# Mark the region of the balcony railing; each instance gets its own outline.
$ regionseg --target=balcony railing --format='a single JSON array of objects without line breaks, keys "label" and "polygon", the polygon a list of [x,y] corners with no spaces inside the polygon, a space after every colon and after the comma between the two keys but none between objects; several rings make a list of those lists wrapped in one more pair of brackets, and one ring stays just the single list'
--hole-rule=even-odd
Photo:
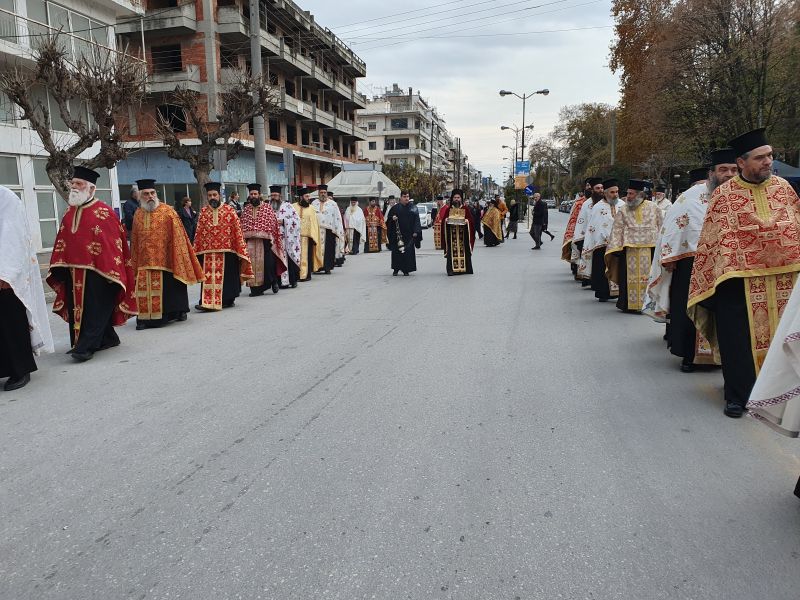
[{"label": "balcony railing", "polygon": [[[97,36],[94,31],[86,31],[74,34],[22,16],[4,9],[0,9],[0,39],[12,45],[15,54],[28,58],[32,58],[34,52],[43,42],[52,37],[56,37],[61,48],[65,51],[67,58],[71,63],[76,64],[82,57],[90,60],[97,59],[104,60],[110,53],[119,56],[145,64],[142,59],[117,50],[92,38]],[[107,30],[104,28],[99,30],[107,35]]]}]

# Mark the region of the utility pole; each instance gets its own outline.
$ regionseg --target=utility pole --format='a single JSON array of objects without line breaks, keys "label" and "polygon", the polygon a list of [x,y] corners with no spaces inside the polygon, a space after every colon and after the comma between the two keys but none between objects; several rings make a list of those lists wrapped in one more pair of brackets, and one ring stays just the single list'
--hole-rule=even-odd
[{"label": "utility pole", "polygon": [[[269,184],[267,178],[266,143],[265,119],[260,114],[253,119],[254,137],[255,171],[256,181],[265,190]],[[251,55],[251,69],[254,77],[263,78],[263,73],[260,40],[260,0],[250,0],[250,33]]]}]

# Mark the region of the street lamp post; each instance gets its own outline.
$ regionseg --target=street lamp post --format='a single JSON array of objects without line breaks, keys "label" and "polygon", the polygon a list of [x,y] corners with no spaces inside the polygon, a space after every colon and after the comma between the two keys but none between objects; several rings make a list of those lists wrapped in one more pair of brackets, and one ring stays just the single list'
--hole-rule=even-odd
[{"label": "street lamp post", "polygon": [[525,135],[526,103],[527,99],[535,95],[542,95],[546,96],[550,93],[549,89],[543,89],[526,94],[520,95],[508,90],[500,90],[499,94],[502,98],[510,94],[519,98],[523,101],[522,130],[521,128],[522,136],[522,141],[521,145],[522,151],[522,160],[525,160]]}]

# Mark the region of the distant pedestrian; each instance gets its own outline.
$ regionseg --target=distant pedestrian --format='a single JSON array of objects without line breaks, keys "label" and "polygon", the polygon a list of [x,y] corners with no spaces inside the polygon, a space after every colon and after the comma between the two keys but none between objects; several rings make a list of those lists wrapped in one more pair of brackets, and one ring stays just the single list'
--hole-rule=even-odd
[{"label": "distant pedestrian", "polygon": [[515,199],[511,199],[509,210],[509,221],[506,233],[506,239],[508,239],[513,232],[513,239],[517,239],[517,232],[519,217],[520,205]]},{"label": "distant pedestrian", "polygon": [[540,250],[542,243],[541,239],[543,230],[547,227],[548,219],[548,212],[546,203],[541,198],[541,194],[537,193],[533,195],[535,200],[533,207],[532,218],[532,224],[530,234],[535,244],[532,250]]},{"label": "distant pedestrian", "polygon": [[190,197],[187,196],[182,199],[180,207],[177,211],[180,217],[190,241],[194,242],[195,233],[197,224],[197,213],[192,206],[192,201]]},{"label": "distant pedestrian", "polygon": [[239,198],[239,193],[234,190],[226,200],[225,204],[232,207],[236,211],[237,216],[241,218],[242,210],[242,206]]},{"label": "distant pedestrian", "polygon": [[133,225],[133,219],[136,212],[140,205],[138,199],[139,195],[138,188],[133,188],[128,199],[123,203],[123,216],[122,220],[125,227],[128,239],[130,239],[130,237]]}]

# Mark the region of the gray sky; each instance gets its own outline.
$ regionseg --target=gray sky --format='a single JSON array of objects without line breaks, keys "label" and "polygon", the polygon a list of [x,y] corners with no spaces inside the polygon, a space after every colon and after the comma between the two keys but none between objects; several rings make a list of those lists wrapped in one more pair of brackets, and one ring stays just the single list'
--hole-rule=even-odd
[{"label": "gray sky", "polygon": [[[512,96],[501,98],[497,91],[506,88],[521,95],[543,88],[550,88],[550,96],[536,96],[528,100],[526,122],[535,124],[534,138],[551,132],[561,106],[583,102],[618,102],[618,79],[607,67],[613,20],[610,15],[611,0],[453,0],[407,0],[400,2],[381,0],[296,0],[303,9],[311,11],[320,25],[328,28],[350,45],[367,64],[367,77],[359,81],[358,89],[369,96],[397,82],[404,90],[411,86],[440,109],[452,134],[462,138],[462,149],[478,168],[498,179],[509,151],[501,149],[502,144],[514,145],[513,133],[500,130],[500,125],[522,125],[522,101]],[[532,33],[556,30],[560,32]]]}]

